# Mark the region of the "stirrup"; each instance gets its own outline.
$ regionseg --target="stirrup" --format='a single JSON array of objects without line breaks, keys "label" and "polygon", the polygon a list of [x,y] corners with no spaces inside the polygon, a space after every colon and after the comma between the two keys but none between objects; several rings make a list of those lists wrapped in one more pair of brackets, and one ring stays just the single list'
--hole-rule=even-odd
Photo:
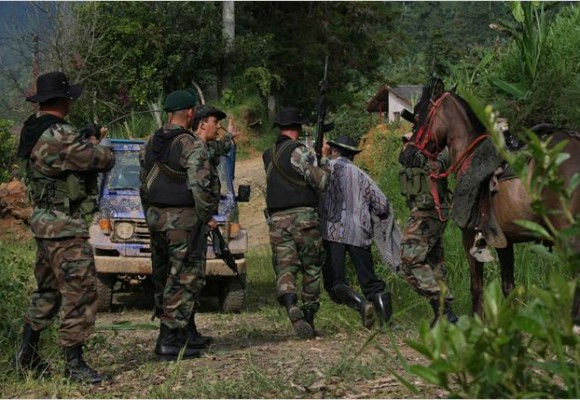
[{"label": "stirrup", "polygon": [[487,262],[491,262],[495,260],[494,256],[492,254],[490,249],[487,245],[487,243],[483,234],[481,231],[478,231],[475,236],[474,243],[469,252],[476,260],[483,263]]}]

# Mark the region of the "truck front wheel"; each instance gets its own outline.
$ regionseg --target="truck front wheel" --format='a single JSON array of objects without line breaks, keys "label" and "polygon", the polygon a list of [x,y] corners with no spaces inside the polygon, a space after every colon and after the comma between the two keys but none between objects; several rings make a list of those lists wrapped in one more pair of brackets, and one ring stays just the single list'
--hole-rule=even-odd
[{"label": "truck front wheel", "polygon": [[[224,284],[219,300],[220,300],[220,307],[223,312],[228,312],[239,313],[242,309],[244,305],[246,293],[246,289],[243,288],[237,277],[228,277]],[[246,285],[246,275],[244,273],[240,278]]]},{"label": "truck front wheel", "polygon": [[97,292],[98,296],[97,305],[97,312],[105,312],[110,311],[112,305],[113,295],[113,288],[115,284],[116,280],[115,275],[107,274],[101,274],[97,273]]}]

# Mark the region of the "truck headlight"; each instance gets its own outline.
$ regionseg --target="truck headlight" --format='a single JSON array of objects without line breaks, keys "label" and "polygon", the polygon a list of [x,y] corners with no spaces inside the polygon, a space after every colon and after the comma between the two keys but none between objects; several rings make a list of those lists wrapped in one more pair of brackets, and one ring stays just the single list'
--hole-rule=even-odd
[{"label": "truck headlight", "polygon": [[115,233],[117,237],[123,240],[125,240],[130,239],[133,235],[135,231],[135,229],[134,224],[133,224],[129,222],[120,222],[116,224],[115,225]]}]

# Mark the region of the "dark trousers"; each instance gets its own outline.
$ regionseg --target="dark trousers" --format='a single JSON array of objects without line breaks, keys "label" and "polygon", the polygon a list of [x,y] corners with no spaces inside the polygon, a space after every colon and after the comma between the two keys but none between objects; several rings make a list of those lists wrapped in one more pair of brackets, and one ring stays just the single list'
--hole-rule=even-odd
[{"label": "dark trousers", "polygon": [[348,285],[345,279],[345,258],[347,251],[354,265],[358,280],[364,295],[367,299],[371,299],[375,294],[383,293],[386,287],[386,283],[377,277],[374,268],[374,264],[370,247],[364,248],[325,240],[323,243],[326,255],[326,261],[323,268],[323,277],[325,289],[334,300],[332,289],[337,285],[342,283]]}]

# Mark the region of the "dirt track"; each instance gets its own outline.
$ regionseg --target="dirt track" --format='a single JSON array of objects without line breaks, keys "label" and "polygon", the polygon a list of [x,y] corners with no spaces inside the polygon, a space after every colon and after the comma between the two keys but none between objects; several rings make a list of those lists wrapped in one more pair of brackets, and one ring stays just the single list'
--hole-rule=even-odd
[{"label": "dirt track", "polygon": [[269,241],[268,234],[268,228],[263,213],[265,206],[265,173],[260,155],[252,158],[236,162],[236,171],[235,182],[236,186],[242,184],[250,184],[252,192],[251,198],[249,203],[239,203],[240,213],[240,224],[249,231],[249,247],[253,248],[261,246],[268,245]]}]

